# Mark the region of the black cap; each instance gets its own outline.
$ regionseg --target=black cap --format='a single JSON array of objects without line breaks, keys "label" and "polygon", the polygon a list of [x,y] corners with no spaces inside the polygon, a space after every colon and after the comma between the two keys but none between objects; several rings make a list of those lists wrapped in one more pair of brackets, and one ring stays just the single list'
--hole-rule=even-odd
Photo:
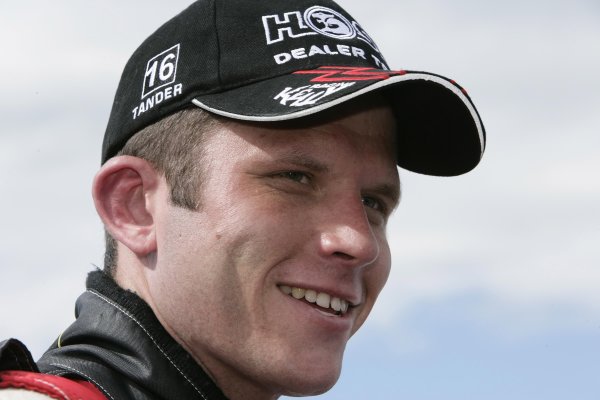
[{"label": "black cap", "polygon": [[103,144],[102,163],[114,156],[134,134],[143,128],[179,110],[195,105],[210,112],[238,120],[269,122],[296,119],[317,113],[362,95],[378,90],[385,90],[398,121],[398,164],[406,169],[425,174],[444,176],[458,175],[470,171],[479,163],[485,148],[485,129],[476,109],[466,92],[452,80],[436,74],[407,70],[391,70],[374,41],[351,16],[334,2],[329,0],[260,1],[250,0],[199,0],[165,24],[143,42],[127,63],[117,90]]}]

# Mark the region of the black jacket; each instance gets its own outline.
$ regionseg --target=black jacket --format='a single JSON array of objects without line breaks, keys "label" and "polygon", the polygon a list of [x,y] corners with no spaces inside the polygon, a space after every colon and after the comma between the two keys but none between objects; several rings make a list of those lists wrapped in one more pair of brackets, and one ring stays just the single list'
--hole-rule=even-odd
[{"label": "black jacket", "polygon": [[226,400],[222,392],[194,360],[162,327],[148,305],[134,293],[122,289],[109,277],[100,270],[89,274],[87,281],[87,291],[80,296],[76,303],[76,321],[60,335],[58,339],[37,363],[40,372],[57,375],[77,377],[94,383],[110,400],[135,400],[179,399]]}]

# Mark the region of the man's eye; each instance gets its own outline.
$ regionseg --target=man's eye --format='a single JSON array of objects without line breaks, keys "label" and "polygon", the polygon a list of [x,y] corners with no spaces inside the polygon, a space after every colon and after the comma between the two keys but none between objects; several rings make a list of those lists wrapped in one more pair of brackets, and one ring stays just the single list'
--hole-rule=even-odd
[{"label": "man's eye", "polygon": [[310,177],[308,174],[298,171],[284,171],[286,172],[279,173],[278,176],[286,178],[299,183],[308,184],[310,183]]},{"label": "man's eye", "polygon": [[385,213],[385,205],[380,201],[372,197],[364,196],[366,197],[362,197],[362,202],[365,207],[371,208],[382,213]]}]

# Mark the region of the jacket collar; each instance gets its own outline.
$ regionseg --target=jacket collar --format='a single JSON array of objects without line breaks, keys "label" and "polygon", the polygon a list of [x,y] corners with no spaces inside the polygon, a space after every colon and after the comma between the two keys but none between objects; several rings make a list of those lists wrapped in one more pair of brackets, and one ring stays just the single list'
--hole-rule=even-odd
[{"label": "jacket collar", "polygon": [[90,272],[87,281],[87,290],[76,301],[76,320],[57,340],[38,362],[41,371],[58,375],[70,375],[93,382],[111,399],[184,399],[227,400],[222,392],[190,355],[164,329],[148,305],[134,293],[120,288],[111,278],[101,271]]}]

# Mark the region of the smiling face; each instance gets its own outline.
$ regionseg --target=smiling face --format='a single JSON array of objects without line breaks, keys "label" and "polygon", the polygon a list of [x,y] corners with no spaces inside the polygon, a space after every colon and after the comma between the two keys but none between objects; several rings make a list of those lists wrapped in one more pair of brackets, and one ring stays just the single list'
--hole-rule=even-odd
[{"label": "smiling face", "polygon": [[207,167],[201,190],[201,209],[193,211],[170,205],[166,189],[164,203],[155,220],[158,248],[155,267],[146,272],[151,305],[163,325],[206,369],[230,398],[267,398],[282,394],[314,394],[328,390],[337,380],[346,343],[367,317],[389,274],[390,254],[385,232],[387,219],[398,200],[399,186],[393,142],[394,123],[391,111],[382,104],[323,124],[290,129],[229,122],[207,138],[202,159]]}]

